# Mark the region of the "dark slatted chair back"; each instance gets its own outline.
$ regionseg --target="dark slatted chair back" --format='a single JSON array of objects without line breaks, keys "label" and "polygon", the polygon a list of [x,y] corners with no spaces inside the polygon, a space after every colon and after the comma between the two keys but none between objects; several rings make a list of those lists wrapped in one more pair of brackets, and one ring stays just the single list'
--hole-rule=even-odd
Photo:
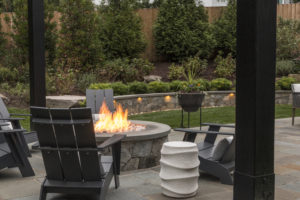
[{"label": "dark slatted chair back", "polygon": [[293,107],[296,108],[300,108],[300,84],[293,84],[291,85],[293,96]]},{"label": "dark slatted chair back", "polygon": [[91,109],[89,108],[54,109],[31,107],[32,120],[34,127],[37,132],[48,179],[52,180],[81,181],[95,181],[101,179],[103,172],[99,165],[99,159],[97,151],[93,125]]},{"label": "dark slatted chair back", "polygon": [[100,110],[102,104],[104,100],[104,90],[99,90],[87,89],[86,92],[86,107],[88,107],[92,109],[92,113],[94,114],[98,114]]},{"label": "dark slatted chair back", "polygon": [[115,111],[114,102],[114,94],[112,89],[105,89],[104,91],[105,101],[110,111],[113,112]]},{"label": "dark slatted chair back", "polygon": [[[3,99],[0,97],[0,118],[9,118],[10,116],[10,115],[5,104],[4,103]],[[1,119],[0,121],[1,123]]]},{"label": "dark slatted chair back", "polygon": [[88,107],[92,108],[92,113],[94,114],[98,114],[103,103],[105,101],[106,104],[111,112],[113,112],[115,111],[114,102],[114,97],[113,90],[111,89],[99,90],[87,89],[86,92],[86,107]]}]

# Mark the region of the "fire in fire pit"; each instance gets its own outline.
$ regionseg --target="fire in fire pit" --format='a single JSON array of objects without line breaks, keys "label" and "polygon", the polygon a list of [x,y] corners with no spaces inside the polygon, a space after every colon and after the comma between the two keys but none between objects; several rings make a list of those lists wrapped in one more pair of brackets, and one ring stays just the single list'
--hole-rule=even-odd
[{"label": "fire in fire pit", "polygon": [[133,123],[128,120],[128,111],[127,109],[123,110],[122,106],[120,104],[116,104],[116,111],[113,113],[111,113],[107,106],[106,102],[104,101],[100,109],[99,116],[97,120],[94,125],[95,132],[98,133],[117,133],[133,131],[139,131],[145,129],[145,126],[136,124]]}]

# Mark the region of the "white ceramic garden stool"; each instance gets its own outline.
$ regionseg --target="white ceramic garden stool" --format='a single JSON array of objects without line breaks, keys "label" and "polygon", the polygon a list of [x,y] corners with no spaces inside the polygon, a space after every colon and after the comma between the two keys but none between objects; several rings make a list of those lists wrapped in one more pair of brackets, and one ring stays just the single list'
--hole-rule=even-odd
[{"label": "white ceramic garden stool", "polygon": [[167,196],[171,197],[180,198],[187,198],[196,195],[198,189],[199,167],[198,149],[195,143],[187,142],[178,141],[174,142],[168,142],[164,143],[161,152],[161,161],[160,159],[161,167],[160,175],[161,181],[162,193]]}]

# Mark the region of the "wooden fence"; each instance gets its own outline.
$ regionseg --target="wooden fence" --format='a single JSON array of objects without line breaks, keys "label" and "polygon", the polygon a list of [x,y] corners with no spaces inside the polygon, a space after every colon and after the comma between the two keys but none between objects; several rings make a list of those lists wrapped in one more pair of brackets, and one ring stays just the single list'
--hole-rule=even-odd
[{"label": "wooden fence", "polygon": [[[139,9],[137,12],[140,17],[141,17],[143,26],[142,30],[144,34],[145,38],[147,42],[147,46],[142,56],[143,57],[148,59],[153,62],[160,60],[156,55],[154,43],[153,30],[153,25],[158,15],[158,9],[155,8],[151,9]],[[281,17],[285,19],[289,19],[300,20],[300,3],[296,4],[281,4],[277,6],[277,13],[278,17]],[[226,7],[208,7],[206,9],[208,16],[210,24],[211,23],[220,17],[222,13]],[[11,18],[11,13],[5,13],[0,15],[0,21],[2,25],[2,31],[8,33],[12,33],[12,22],[8,23],[9,24],[5,23],[4,16],[7,16]],[[59,25],[59,13],[56,13],[54,19]]]}]

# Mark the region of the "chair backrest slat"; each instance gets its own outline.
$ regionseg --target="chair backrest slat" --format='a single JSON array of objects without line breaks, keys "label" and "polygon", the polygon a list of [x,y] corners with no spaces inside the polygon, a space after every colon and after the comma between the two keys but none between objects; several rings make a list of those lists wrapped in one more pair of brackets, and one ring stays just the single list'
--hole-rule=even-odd
[{"label": "chair backrest slat", "polygon": [[95,92],[96,96],[95,94],[95,99],[96,105],[95,103],[96,107],[95,105],[95,112],[93,113],[98,114],[103,103],[105,99],[104,96],[105,98],[104,90],[96,90]]},{"label": "chair backrest slat", "polygon": [[[39,143],[41,147],[51,147],[56,148],[57,144],[55,136],[52,125],[51,124],[51,119],[50,115],[49,110],[45,108],[35,107],[31,107],[32,120],[34,127],[34,128],[37,132]],[[45,167],[46,173],[48,178],[54,180],[62,180],[65,178],[64,177],[61,165],[59,153],[58,151],[42,150],[42,155]],[[46,123],[37,123],[37,121],[42,121]]]},{"label": "chair backrest slat", "polygon": [[[57,141],[58,148],[72,148],[76,149],[77,147],[76,140],[73,128],[73,126],[71,123],[67,123],[65,122],[70,122],[72,121],[71,114],[69,109],[50,109],[50,113],[53,121],[57,121],[53,125]],[[82,180],[82,178],[79,158],[77,152],[75,151],[67,151],[63,150],[65,151],[60,151],[61,161],[62,166],[64,174],[66,180],[73,181],[78,181]],[[63,122],[59,123],[59,121],[60,120]]]},{"label": "chair backrest slat", "polygon": [[92,109],[92,113],[94,114],[98,114],[104,100],[104,90],[99,90],[87,89],[86,92],[86,106]]},{"label": "chair backrest slat", "polygon": [[113,90],[111,89],[105,89],[104,92],[105,100],[108,107],[111,112],[114,112],[115,111],[114,102],[114,97]]},{"label": "chair backrest slat", "polygon": [[[80,124],[74,124],[74,127],[76,135],[77,140],[78,148],[95,148],[97,147],[96,143],[94,130],[91,110],[87,108],[72,108],[71,111],[73,120],[75,120],[90,119],[90,123]],[[88,181],[94,181],[99,180],[104,173],[102,167],[101,169],[101,165],[97,164],[99,161],[98,153],[95,151],[81,151],[80,154],[82,173],[84,179]]]}]

